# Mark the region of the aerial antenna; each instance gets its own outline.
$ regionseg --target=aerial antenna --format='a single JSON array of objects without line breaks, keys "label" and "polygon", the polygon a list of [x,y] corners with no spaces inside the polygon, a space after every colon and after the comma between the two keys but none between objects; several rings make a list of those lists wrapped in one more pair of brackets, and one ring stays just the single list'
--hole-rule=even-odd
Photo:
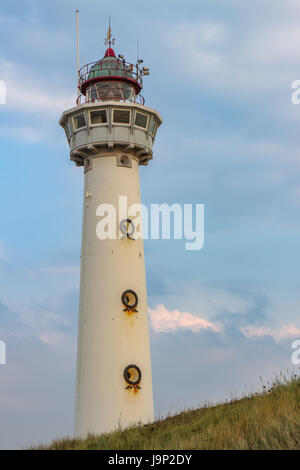
[{"label": "aerial antenna", "polygon": [[79,66],[80,68],[79,61],[79,11],[77,8],[76,13],[76,30],[77,48],[77,85],[78,99],[80,95],[80,90],[79,85],[80,81],[80,77]]},{"label": "aerial antenna", "polygon": [[143,60],[139,58],[139,40],[137,40],[137,68],[142,62],[143,64]]}]

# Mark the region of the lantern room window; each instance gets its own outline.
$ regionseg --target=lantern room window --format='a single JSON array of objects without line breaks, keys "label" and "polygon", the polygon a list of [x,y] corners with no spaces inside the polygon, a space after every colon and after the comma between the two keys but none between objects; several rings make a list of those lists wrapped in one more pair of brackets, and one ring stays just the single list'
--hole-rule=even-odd
[{"label": "lantern room window", "polygon": [[90,114],[90,119],[91,125],[97,125],[106,124],[107,122],[107,114],[106,110],[99,110],[95,111],[91,111]]},{"label": "lantern room window", "polygon": [[123,124],[129,124],[130,122],[130,111],[128,110],[113,109],[113,121],[114,123]]},{"label": "lantern room window", "polygon": [[149,117],[145,114],[138,112],[136,112],[135,123],[136,126],[141,127],[145,129],[147,128],[148,118]]},{"label": "lantern room window", "polygon": [[117,81],[116,80],[112,81],[105,80],[100,82],[93,84],[87,87],[86,98],[86,102],[95,102],[108,100],[123,101],[129,100],[130,101],[134,101],[135,93],[134,87],[129,84]]},{"label": "lantern room window", "polygon": [[86,126],[86,122],[84,114],[84,112],[73,117],[74,121],[75,129],[79,129],[84,127]]}]

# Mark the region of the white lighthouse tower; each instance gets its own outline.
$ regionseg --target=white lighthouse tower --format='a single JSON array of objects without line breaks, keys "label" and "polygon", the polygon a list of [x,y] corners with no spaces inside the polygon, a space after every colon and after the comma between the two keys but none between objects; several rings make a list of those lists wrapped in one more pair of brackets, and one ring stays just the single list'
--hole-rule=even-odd
[{"label": "white lighthouse tower", "polygon": [[[141,59],[135,64],[127,63],[122,55],[116,56],[112,48],[113,42],[110,27],[107,36],[107,49],[102,59],[80,68],[79,79],[80,96],[75,107],[64,112],[59,122],[64,129],[69,143],[71,160],[84,169],[83,219],[81,265],[75,416],[75,434],[82,437],[87,433],[101,433],[142,423],[151,422],[154,418],[145,270],[143,239],[134,236],[137,228],[130,216],[122,219],[118,209],[120,196],[127,196],[127,207],[140,202],[139,165],[147,165],[152,156],[152,149],[157,129],[163,121],[158,112],[145,106],[141,94],[143,76],[149,74],[149,68],[141,66]],[[101,216],[98,209],[100,204],[111,204],[117,211],[117,238],[98,239],[97,229]]]}]

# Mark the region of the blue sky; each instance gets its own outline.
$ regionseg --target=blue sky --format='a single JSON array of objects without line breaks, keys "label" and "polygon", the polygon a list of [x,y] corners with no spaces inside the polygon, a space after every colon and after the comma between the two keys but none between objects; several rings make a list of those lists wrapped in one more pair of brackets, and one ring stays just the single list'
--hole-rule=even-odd
[{"label": "blue sky", "polygon": [[[16,448],[72,434],[83,179],[82,171],[70,162],[65,134],[57,123],[62,111],[74,105],[76,73],[75,28],[75,8],[80,8],[81,65],[102,58],[105,49],[104,42],[109,14],[116,43],[115,49],[130,61],[136,60],[136,40],[140,45],[140,54],[151,70],[143,91],[148,106],[156,108],[165,119],[157,134],[153,161],[140,171],[143,203],[205,203],[205,247],[199,252],[184,251],[184,241],[145,241],[150,314],[154,393],[157,416],[202,403],[221,400],[259,388],[259,375],[266,380],[291,367],[291,342],[300,337],[299,303],[300,203],[300,153],[299,130],[300,107],[291,103],[291,82],[300,78],[300,6],[298,1],[253,0],[246,2],[231,0],[178,0],[121,2],[37,0],[11,1],[2,0],[0,12],[0,78],[7,84],[7,105],[0,105],[1,186],[0,277],[0,339],[7,343],[7,366],[0,366],[0,448]],[[220,326],[220,330],[200,326],[204,321]]]}]

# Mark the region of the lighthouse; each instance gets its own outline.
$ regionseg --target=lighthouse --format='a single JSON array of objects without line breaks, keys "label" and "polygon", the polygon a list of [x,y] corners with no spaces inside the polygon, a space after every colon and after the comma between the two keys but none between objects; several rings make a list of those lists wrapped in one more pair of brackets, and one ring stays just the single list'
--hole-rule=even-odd
[{"label": "lighthouse", "polygon": [[[64,128],[70,149],[70,159],[79,167],[83,167],[84,181],[81,262],[75,411],[75,435],[81,437],[89,433],[97,434],[151,422],[154,418],[145,266],[143,242],[134,219],[120,213],[119,206],[120,198],[127,203],[128,208],[141,202],[139,173],[139,167],[147,165],[153,157],[153,146],[157,130],[163,121],[157,111],[146,106],[141,93],[144,77],[149,74],[149,68],[142,65],[142,60],[132,63],[127,62],[122,54],[116,55],[110,26],[106,38],[107,47],[103,58],[82,67],[78,74],[79,95],[75,106],[62,114],[59,124]],[[103,214],[98,208],[106,205],[115,208],[117,219],[116,237],[98,237],[97,230]]]}]

